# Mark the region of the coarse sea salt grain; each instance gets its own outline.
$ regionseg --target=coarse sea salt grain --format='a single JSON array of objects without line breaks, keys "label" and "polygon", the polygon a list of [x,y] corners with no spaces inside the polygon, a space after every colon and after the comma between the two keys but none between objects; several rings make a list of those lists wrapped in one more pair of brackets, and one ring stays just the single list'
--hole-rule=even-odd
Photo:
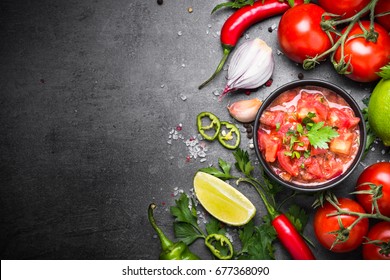
[{"label": "coarse sea salt grain", "polygon": [[192,136],[186,139],[182,133],[183,126],[180,124],[175,127],[170,129],[168,133],[168,137],[167,144],[172,145],[175,140],[175,142],[180,139],[181,139],[184,144],[187,148],[188,153],[186,157],[187,162],[191,160],[191,159],[195,159],[200,158],[200,162],[205,162],[206,160],[207,153],[206,153],[208,149],[206,144],[200,134]]}]

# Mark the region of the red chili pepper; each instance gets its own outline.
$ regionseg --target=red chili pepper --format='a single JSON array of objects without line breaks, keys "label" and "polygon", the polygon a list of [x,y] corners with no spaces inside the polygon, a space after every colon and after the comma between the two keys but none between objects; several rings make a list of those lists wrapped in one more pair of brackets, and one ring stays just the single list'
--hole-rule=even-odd
[{"label": "red chili pepper", "polygon": [[314,260],[316,259],[309,247],[301,235],[294,226],[289,219],[285,215],[280,213],[268,202],[267,198],[263,192],[257,186],[256,189],[260,196],[264,204],[271,219],[271,223],[275,230],[278,238],[287,251],[289,252],[293,259],[298,260]]},{"label": "red chili pepper", "polygon": [[[260,21],[285,12],[290,8],[289,4],[285,1],[277,0],[267,0],[263,1],[259,0],[252,5],[244,6],[236,11],[227,19],[222,28],[220,38],[223,50],[223,56],[220,62],[212,76],[202,84],[199,86],[199,90],[207,84],[221,71],[230,53],[237,43],[242,34],[251,26]],[[295,0],[294,5],[302,4],[304,0]]]},{"label": "red chili pepper", "polygon": [[315,260],[314,256],[310,249],[300,234],[295,227],[290,221],[284,214],[280,214],[272,220],[271,224],[275,229],[277,233],[278,238],[282,244],[290,254],[294,260]]}]

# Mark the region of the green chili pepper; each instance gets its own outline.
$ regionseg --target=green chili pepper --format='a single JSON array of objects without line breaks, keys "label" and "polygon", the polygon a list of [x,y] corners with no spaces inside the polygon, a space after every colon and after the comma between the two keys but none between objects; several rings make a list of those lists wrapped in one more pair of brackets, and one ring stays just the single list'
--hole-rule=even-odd
[{"label": "green chili pepper", "polygon": [[[207,140],[212,141],[217,137],[220,131],[221,125],[221,123],[217,116],[209,112],[202,112],[198,114],[197,119],[197,125],[199,133],[201,134],[203,138]],[[202,122],[203,118],[207,118],[211,121],[209,125],[203,125]],[[205,131],[213,130],[211,129],[214,129],[215,133],[211,135]]]},{"label": "green chili pepper", "polygon": [[148,212],[148,218],[150,223],[160,239],[162,250],[159,257],[162,260],[199,260],[200,258],[189,250],[188,246],[182,241],[175,243],[168,239],[162,231],[157,225],[153,215],[153,212],[156,207],[157,206],[153,203],[149,205]]},{"label": "green chili pepper", "polygon": [[[240,142],[240,132],[236,125],[233,124],[225,121],[221,121],[221,127],[225,126],[228,131],[229,132],[223,134],[224,130],[220,130],[222,131],[218,134],[218,139],[219,141],[225,148],[234,150],[235,149],[239,146]],[[228,143],[234,139],[234,133],[235,135],[235,140],[233,144]]]},{"label": "green chili pepper", "polygon": [[[233,248],[232,244],[229,239],[225,236],[221,234],[211,234],[207,236],[205,240],[205,244],[210,250],[213,254],[213,255],[219,259],[226,260],[231,259],[233,256]],[[223,254],[219,249],[218,250],[214,244],[214,242],[217,242],[217,246],[220,245],[219,247],[227,248],[228,250],[227,255]]]}]

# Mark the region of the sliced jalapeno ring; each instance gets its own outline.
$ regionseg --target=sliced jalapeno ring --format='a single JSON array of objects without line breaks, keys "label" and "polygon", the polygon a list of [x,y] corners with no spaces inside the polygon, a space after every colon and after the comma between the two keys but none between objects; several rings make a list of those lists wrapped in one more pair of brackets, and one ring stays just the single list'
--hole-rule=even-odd
[{"label": "sliced jalapeno ring", "polygon": [[[215,140],[219,133],[221,128],[221,123],[218,117],[213,114],[214,113],[206,112],[202,112],[198,114],[197,119],[197,125],[199,133],[201,134],[204,139],[211,141]],[[208,118],[210,122],[208,125],[203,125],[202,121],[204,118]],[[211,130],[215,130],[214,134],[207,133],[206,131],[210,131]]]},{"label": "sliced jalapeno ring", "polygon": [[[219,141],[225,148],[234,150],[235,149],[239,146],[240,142],[240,132],[238,128],[235,124],[224,121],[222,121],[221,124],[221,130],[219,134],[218,135],[218,139]],[[222,128],[224,127],[228,130],[227,132]],[[232,145],[231,141],[233,141]]]},{"label": "sliced jalapeno ring", "polygon": [[205,241],[205,245],[209,248],[213,255],[219,259],[223,260],[227,260],[232,258],[233,256],[233,247],[231,241],[225,236],[221,234],[211,234],[206,237]]}]

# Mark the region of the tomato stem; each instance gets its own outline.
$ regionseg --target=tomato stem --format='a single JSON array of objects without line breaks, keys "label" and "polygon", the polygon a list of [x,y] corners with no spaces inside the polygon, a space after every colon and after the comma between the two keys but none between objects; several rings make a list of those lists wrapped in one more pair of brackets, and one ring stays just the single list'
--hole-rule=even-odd
[{"label": "tomato stem", "polygon": [[[377,34],[374,29],[374,16],[375,18],[374,10],[376,5],[379,0],[370,0],[372,1],[368,4],[361,10],[353,16],[348,18],[339,20],[335,19],[325,19],[323,16],[323,20],[321,24],[322,29],[327,33],[331,32],[338,33],[335,27],[338,25],[343,24],[349,23],[349,24],[345,31],[335,43],[329,49],[322,53],[314,57],[305,59],[303,63],[303,69],[308,70],[315,68],[316,64],[319,64],[319,61],[324,60],[327,55],[331,54],[331,61],[335,68],[338,73],[343,74],[350,74],[352,70],[350,61],[351,56],[346,63],[346,58],[344,54],[344,49],[345,43],[350,32],[355,24],[363,17],[366,12],[370,12],[370,30],[364,33],[364,37],[369,41],[376,42]],[[335,62],[334,55],[339,46],[341,51],[340,62]]]},{"label": "tomato stem", "polygon": [[370,218],[382,220],[390,222],[390,217],[381,214],[378,208],[377,201],[373,199],[374,208],[375,206],[376,212],[374,213],[363,213],[351,211],[344,210],[339,207],[338,204],[328,197],[327,196],[326,200],[335,207],[337,211],[333,213],[326,215],[329,217],[333,216],[346,215],[357,216],[358,218],[349,228],[354,225],[357,220],[360,220],[366,218]]}]

